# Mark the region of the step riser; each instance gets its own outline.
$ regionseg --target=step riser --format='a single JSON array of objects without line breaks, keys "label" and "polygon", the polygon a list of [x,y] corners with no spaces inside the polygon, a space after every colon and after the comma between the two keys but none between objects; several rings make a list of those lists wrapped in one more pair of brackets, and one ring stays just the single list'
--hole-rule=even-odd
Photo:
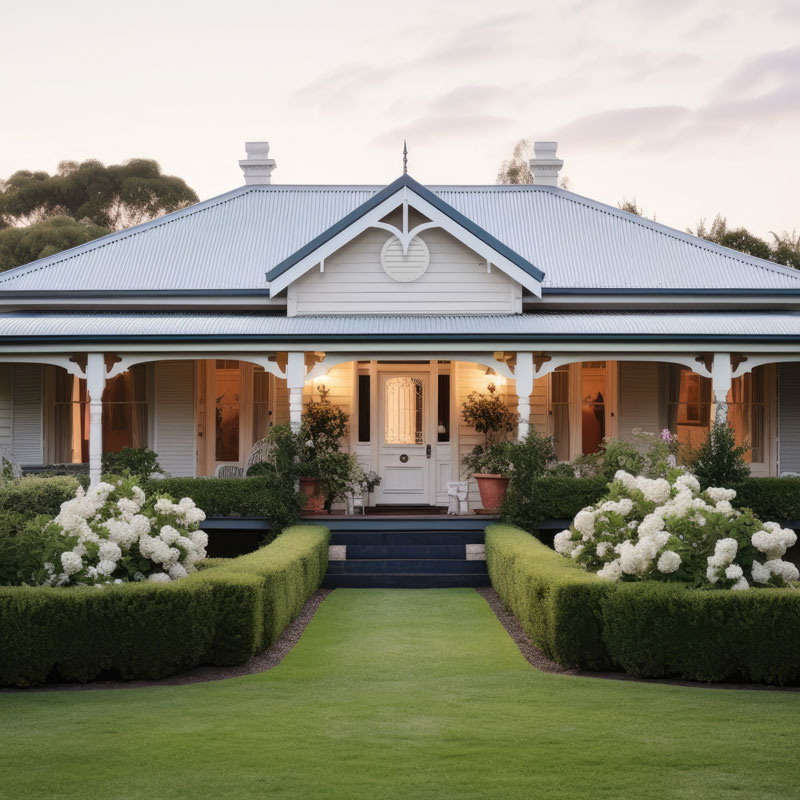
[{"label": "step riser", "polygon": [[369,559],[465,559],[466,545],[460,545],[422,546],[372,545],[353,544],[346,546],[346,560]]},{"label": "step riser", "polygon": [[436,588],[477,587],[490,585],[488,575],[455,574],[447,575],[412,575],[400,574],[358,575],[343,574],[341,575],[327,575],[323,583],[323,588],[402,588],[413,589]]},{"label": "step riser", "polygon": [[384,559],[380,560],[359,560],[329,561],[327,575],[348,574],[387,574],[391,573],[404,574],[471,574],[486,573],[486,561],[418,559],[405,560],[401,559]]},{"label": "step riser", "polygon": [[483,532],[374,532],[364,533],[348,531],[337,532],[331,533],[331,544],[338,545],[365,545],[389,547],[394,546],[414,546],[482,544],[484,540]]}]

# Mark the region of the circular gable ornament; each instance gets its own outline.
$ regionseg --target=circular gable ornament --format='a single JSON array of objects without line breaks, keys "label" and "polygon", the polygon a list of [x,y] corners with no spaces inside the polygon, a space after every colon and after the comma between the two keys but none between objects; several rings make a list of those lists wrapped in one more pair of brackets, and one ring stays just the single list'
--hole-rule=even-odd
[{"label": "circular gable ornament", "polygon": [[383,246],[381,254],[381,265],[386,274],[395,281],[404,282],[411,282],[422,276],[426,271],[430,262],[430,257],[428,247],[420,237],[414,237],[409,244],[407,255],[403,253],[402,242],[395,236],[391,236]]}]

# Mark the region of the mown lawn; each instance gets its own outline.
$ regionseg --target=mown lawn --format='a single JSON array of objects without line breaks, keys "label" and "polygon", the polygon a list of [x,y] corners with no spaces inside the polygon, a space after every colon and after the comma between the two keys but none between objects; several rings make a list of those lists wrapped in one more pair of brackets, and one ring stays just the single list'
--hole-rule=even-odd
[{"label": "mown lawn", "polygon": [[707,690],[540,674],[526,663],[480,596],[472,590],[337,590],[325,601],[297,647],[276,670],[257,676],[189,686],[107,691],[0,694],[0,798],[164,799],[179,798],[335,798],[526,798],[635,798],[786,798],[798,795],[800,778],[796,753],[800,736],[800,694],[774,692]]}]

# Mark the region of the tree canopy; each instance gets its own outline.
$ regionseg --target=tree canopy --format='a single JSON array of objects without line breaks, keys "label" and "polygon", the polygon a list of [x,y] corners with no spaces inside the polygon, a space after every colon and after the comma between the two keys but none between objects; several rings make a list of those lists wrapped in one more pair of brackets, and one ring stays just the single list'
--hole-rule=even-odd
[{"label": "tree canopy", "polygon": [[800,269],[800,236],[794,231],[791,235],[785,231],[781,234],[771,233],[774,242],[768,242],[753,234],[744,227],[734,228],[728,227],[726,218],[718,214],[709,227],[704,219],[699,221],[694,232],[687,228],[687,232],[718,244],[753,256],[798,269]]},{"label": "tree canopy", "polygon": [[82,244],[109,233],[107,229],[88,223],[82,223],[68,217],[54,217],[26,227],[7,227],[0,229],[0,271],[4,271]]},{"label": "tree canopy", "polygon": [[526,139],[522,139],[514,147],[511,158],[502,162],[495,181],[499,184],[534,184],[534,178],[529,166],[530,152],[530,142]]},{"label": "tree canopy", "polygon": [[41,171],[19,170],[0,184],[0,219],[8,226],[30,225],[54,217],[69,217],[78,221],[87,220],[94,225],[114,231],[137,224],[197,202],[197,195],[181,178],[163,174],[157,161],[146,159],[132,159],[120,164],[107,166],[96,160],[62,161],[54,175]]},{"label": "tree canopy", "polygon": [[62,161],[54,175],[41,171],[19,170],[0,184],[0,272],[87,242],[99,237],[149,220],[192,204],[198,200],[196,193],[180,178],[163,174],[158,162],[146,159],[132,159],[120,164],[107,166],[96,160],[87,160],[82,162]]}]

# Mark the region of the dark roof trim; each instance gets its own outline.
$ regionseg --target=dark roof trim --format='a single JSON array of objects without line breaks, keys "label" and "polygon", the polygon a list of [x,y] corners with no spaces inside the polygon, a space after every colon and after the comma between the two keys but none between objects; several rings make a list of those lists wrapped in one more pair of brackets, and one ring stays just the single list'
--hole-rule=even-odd
[{"label": "dark roof trim", "polygon": [[551,342],[628,342],[632,341],[657,342],[736,342],[789,343],[800,342],[800,335],[678,334],[555,334],[525,333],[519,334],[482,332],[478,334],[312,334],[172,335],[83,335],[74,337],[62,335],[26,336],[0,336],[0,344],[80,343],[103,342],[157,342],[161,343],[174,342],[235,342],[322,343],[364,343],[426,342],[434,346],[439,343],[454,342],[490,342],[496,343],[519,342],[532,343]]},{"label": "dark roof trim", "polygon": [[403,188],[408,188],[476,237],[538,281],[543,280],[545,273],[483,229],[408,175],[402,176],[378,192],[371,198],[266,273],[266,281],[272,281],[354,223]]},{"label": "dark roof trim", "polygon": [[255,288],[253,289],[216,289],[126,290],[74,290],[52,291],[16,291],[0,290],[0,298],[30,299],[79,298],[118,298],[122,299],[130,297],[209,297],[256,296],[269,297],[269,288]]},{"label": "dark roof trim", "polygon": [[621,295],[630,296],[643,295],[718,296],[800,296],[800,288],[772,289],[747,288],[742,289],[680,288],[572,288],[542,287],[542,293],[552,295],[591,295],[606,296]]}]

